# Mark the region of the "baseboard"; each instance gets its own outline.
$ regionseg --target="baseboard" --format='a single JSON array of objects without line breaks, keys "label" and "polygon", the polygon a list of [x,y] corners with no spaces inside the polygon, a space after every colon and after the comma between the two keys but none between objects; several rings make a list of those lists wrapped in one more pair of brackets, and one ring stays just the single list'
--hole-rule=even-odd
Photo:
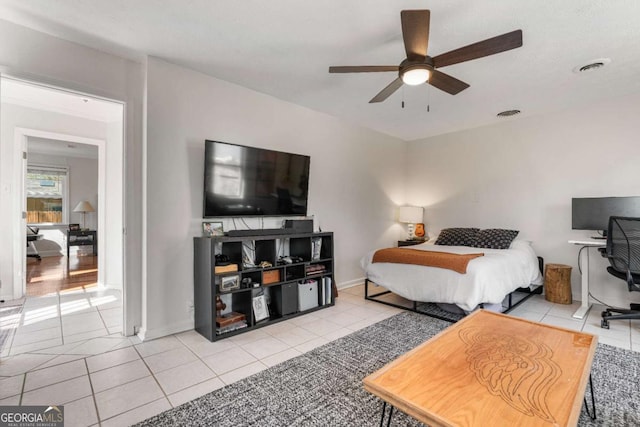
[{"label": "baseboard", "polygon": [[151,340],[187,331],[194,329],[194,324],[193,320],[188,320],[161,328],[153,329],[150,330],[143,327],[141,327],[137,334],[138,338],[143,341]]},{"label": "baseboard", "polygon": [[365,279],[364,277],[352,280],[338,284],[337,287],[340,291],[340,289],[345,289],[364,284]]},{"label": "baseboard", "polygon": [[64,255],[58,250],[46,250],[44,251],[38,251],[38,254],[42,257],[59,257]]}]

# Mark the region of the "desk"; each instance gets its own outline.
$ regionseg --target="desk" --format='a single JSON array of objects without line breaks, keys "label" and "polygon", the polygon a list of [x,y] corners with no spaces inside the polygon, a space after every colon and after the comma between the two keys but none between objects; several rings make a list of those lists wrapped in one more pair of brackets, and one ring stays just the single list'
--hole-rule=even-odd
[{"label": "desk", "polygon": [[579,417],[597,343],[597,337],[593,335],[517,318],[484,310],[478,310],[364,379],[364,388],[384,401],[383,411],[387,403],[431,427],[463,425],[536,427],[541,426],[575,426]]},{"label": "desk", "polygon": [[590,308],[589,299],[589,248],[599,248],[606,247],[606,239],[588,239],[574,240],[569,240],[568,243],[586,248],[586,250],[581,251],[580,255],[579,264],[581,268],[581,305],[577,311],[573,315],[574,318],[583,319],[586,315]]},{"label": "desk", "polygon": [[97,254],[97,232],[94,230],[79,230],[75,231],[67,230],[67,258],[69,258],[70,246],[80,246],[91,245],[93,248],[93,255],[96,256]]}]

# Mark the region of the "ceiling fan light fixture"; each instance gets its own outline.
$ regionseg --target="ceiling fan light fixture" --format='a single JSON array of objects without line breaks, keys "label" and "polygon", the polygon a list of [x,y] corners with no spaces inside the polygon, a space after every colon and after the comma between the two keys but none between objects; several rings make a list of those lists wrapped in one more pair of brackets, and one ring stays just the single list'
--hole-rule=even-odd
[{"label": "ceiling fan light fixture", "polygon": [[403,71],[401,78],[403,82],[408,85],[414,86],[422,84],[428,81],[430,77],[431,73],[429,69],[422,67],[416,67]]}]

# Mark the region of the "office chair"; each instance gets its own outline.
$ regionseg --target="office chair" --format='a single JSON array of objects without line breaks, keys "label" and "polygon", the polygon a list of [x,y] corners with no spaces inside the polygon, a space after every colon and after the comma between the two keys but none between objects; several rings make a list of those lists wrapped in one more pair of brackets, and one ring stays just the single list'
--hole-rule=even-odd
[{"label": "office chair", "polygon": [[30,226],[27,226],[27,231],[26,238],[27,248],[32,251],[26,254],[27,257],[31,257],[35,258],[39,261],[41,260],[41,256],[40,256],[34,243],[35,241],[40,239],[39,228]]},{"label": "office chair", "polygon": [[[607,270],[610,274],[627,282],[629,292],[635,291],[640,292],[640,218],[612,216],[609,219],[606,250],[604,256],[609,259],[610,265]],[[609,321],[617,319],[640,319],[640,304],[631,304],[629,309],[608,308],[602,312],[601,328],[609,329]]]}]

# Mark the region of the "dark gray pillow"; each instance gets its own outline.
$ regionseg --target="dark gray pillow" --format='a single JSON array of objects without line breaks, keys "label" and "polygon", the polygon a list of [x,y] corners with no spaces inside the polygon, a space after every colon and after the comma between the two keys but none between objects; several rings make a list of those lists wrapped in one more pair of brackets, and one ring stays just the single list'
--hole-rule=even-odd
[{"label": "dark gray pillow", "polygon": [[511,243],[519,233],[519,230],[496,229],[482,229],[476,235],[476,240],[472,246],[480,248],[501,249],[508,249]]},{"label": "dark gray pillow", "polygon": [[476,240],[476,236],[479,231],[479,228],[446,228],[441,231],[435,243],[436,245],[457,246],[473,246]]}]

